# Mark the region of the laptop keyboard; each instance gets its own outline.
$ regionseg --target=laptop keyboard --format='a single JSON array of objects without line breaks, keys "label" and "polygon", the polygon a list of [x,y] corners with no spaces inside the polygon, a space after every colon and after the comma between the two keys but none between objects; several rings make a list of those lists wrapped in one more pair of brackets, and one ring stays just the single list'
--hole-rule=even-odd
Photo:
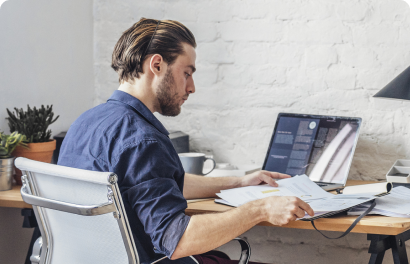
[{"label": "laptop keyboard", "polygon": [[327,186],[331,186],[337,184],[335,183],[328,183],[318,182],[314,182],[320,187]]}]

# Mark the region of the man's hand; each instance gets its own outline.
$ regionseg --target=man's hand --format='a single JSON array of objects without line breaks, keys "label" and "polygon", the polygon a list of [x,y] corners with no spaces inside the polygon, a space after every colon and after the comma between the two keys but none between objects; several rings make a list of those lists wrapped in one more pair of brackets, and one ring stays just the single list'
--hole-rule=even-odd
[{"label": "man's hand", "polygon": [[263,171],[259,171],[251,174],[240,177],[205,177],[186,173],[184,183],[184,197],[187,199],[194,199],[203,198],[216,197],[215,193],[219,193],[222,189],[223,190],[234,188],[241,187],[264,184],[266,183],[274,187],[278,186],[274,179],[282,179],[291,177],[285,174],[275,172]]},{"label": "man's hand", "polygon": [[299,198],[292,196],[272,196],[256,201],[261,203],[265,211],[267,221],[275,225],[285,225],[291,221],[295,221],[297,218],[301,218],[305,216],[305,212],[309,214],[310,216],[314,216],[314,212],[310,206]]},{"label": "man's hand", "polygon": [[[200,254],[216,248],[228,242],[248,230],[252,227],[261,222],[269,222],[275,225],[284,225],[299,218],[304,217],[306,212],[313,217],[314,213],[310,206],[298,198],[294,197],[285,197],[271,196],[259,200],[255,200],[228,211],[214,214],[202,214],[192,216],[171,258],[172,260],[191,255]],[[263,180],[254,180],[258,179],[257,175],[265,175],[264,172],[255,173],[253,177],[246,176],[245,179],[250,179],[251,183],[265,182],[265,176],[261,176]],[[277,175],[273,174],[272,178]]]},{"label": "man's hand", "polygon": [[241,186],[243,187],[247,186],[251,186],[263,184],[269,184],[270,186],[277,187],[278,185],[274,179],[279,179],[290,178],[291,176],[284,174],[276,172],[271,172],[263,170],[261,170],[248,175],[243,176],[241,179]]}]

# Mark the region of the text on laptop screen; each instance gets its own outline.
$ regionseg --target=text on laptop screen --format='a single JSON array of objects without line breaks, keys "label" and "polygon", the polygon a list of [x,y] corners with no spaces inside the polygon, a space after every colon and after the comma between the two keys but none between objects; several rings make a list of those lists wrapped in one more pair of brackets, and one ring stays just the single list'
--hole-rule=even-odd
[{"label": "text on laptop screen", "polygon": [[279,116],[267,159],[265,160],[264,169],[270,171],[274,171],[288,174],[292,176],[304,174],[308,175],[312,181],[338,183],[345,183],[354,151],[357,138],[360,121],[342,118],[313,116],[305,117],[297,117]]}]

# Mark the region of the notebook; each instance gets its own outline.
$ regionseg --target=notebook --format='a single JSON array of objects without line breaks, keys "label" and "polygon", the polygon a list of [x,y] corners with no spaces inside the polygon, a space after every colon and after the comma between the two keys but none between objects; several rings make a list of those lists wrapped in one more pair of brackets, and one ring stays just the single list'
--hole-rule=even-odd
[{"label": "notebook", "polygon": [[332,190],[342,188],[345,186],[348,176],[356,145],[358,140],[361,123],[361,118],[355,117],[346,117],[315,115],[284,113],[279,113],[262,169],[270,171],[274,171],[287,174],[293,176],[306,174],[313,181],[326,190]]}]

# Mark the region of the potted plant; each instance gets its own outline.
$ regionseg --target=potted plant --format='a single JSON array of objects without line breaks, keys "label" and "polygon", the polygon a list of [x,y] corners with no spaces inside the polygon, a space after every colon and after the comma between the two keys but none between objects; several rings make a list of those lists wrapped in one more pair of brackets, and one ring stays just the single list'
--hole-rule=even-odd
[{"label": "potted plant", "polygon": [[19,146],[24,148],[28,146],[24,142],[26,138],[22,135],[14,131],[11,135],[7,135],[0,131],[0,191],[10,190],[12,188],[13,164],[15,157],[12,156],[12,153],[18,145]]},{"label": "potted plant", "polygon": [[[52,131],[47,128],[58,119],[59,115],[53,119],[54,115],[52,105],[44,107],[44,104],[38,109],[35,107],[31,108],[28,104],[27,111],[20,109],[14,108],[16,113],[12,112],[8,109],[7,110],[9,117],[7,118],[11,133],[15,131],[26,136],[28,149],[18,145],[12,154],[16,157],[25,157],[29,159],[50,163],[52,158],[53,152],[56,147],[56,140],[50,140],[51,132]],[[15,180],[17,184],[21,185],[21,171],[16,168]]]}]

